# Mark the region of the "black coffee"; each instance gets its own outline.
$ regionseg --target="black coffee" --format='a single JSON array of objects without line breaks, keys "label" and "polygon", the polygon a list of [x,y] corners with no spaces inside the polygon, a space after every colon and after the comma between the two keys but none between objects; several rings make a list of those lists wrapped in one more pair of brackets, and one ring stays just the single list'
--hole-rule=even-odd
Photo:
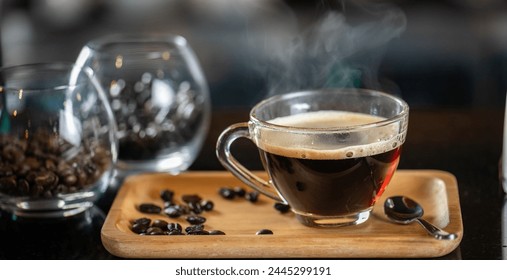
[{"label": "black coffee", "polygon": [[[334,149],[330,148],[332,144],[324,149],[306,149],[282,145],[276,146],[278,142],[288,143],[287,139],[274,139],[263,144],[260,150],[261,159],[273,182],[281,194],[295,211],[299,212],[325,216],[336,216],[353,214],[364,211],[370,208],[382,193],[389,182],[399,161],[401,143],[390,141],[377,141],[371,144]],[[299,115],[281,120],[273,120],[278,124],[303,127],[326,127],[347,126],[352,124],[375,122],[381,119],[367,115],[350,114],[350,123],[344,112],[318,112]]]}]

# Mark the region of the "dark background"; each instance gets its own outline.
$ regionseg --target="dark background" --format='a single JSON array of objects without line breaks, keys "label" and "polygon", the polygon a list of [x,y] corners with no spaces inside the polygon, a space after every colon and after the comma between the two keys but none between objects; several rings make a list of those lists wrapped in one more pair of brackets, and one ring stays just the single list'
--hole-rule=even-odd
[{"label": "dark background", "polygon": [[[498,163],[501,153],[507,67],[507,1],[485,0],[402,1],[396,0],[388,7],[402,10],[406,19],[404,32],[373,52],[377,63],[368,64],[376,77],[374,87],[400,96],[408,102],[411,108],[409,131],[400,166],[404,169],[441,169],[453,173],[458,179],[465,235],[459,248],[445,259],[502,259],[507,246],[502,215],[505,202],[498,178]],[[74,61],[85,42],[110,33],[171,33],[186,36],[200,61],[209,84],[213,107],[211,129],[201,153],[191,168],[195,170],[212,170],[223,169],[214,156],[214,145],[219,134],[229,124],[247,120],[249,108],[270,93],[270,56],[273,51],[263,44],[252,44],[252,39],[282,37],[295,25],[301,30],[307,30],[330,11],[341,12],[358,19],[371,11],[368,1],[306,1],[302,0],[268,1],[190,0],[180,1],[146,0],[140,1],[118,0],[0,0],[1,63],[5,66],[39,62]],[[57,223],[10,221],[10,216],[0,214],[0,249],[0,259],[48,258],[53,259],[79,259],[112,258],[100,244],[100,228],[115,193],[108,195],[82,219],[78,217],[62,224]],[[262,168],[250,142],[237,143],[243,151],[237,158],[248,167],[256,169]],[[360,77],[354,86],[368,86]]]},{"label": "dark background", "polygon": [[[264,46],[251,44],[251,39],[266,36],[276,37],[284,32],[283,26],[288,26],[293,19],[301,31],[315,23],[328,11],[341,11],[348,15],[369,9],[368,1],[306,1],[296,0],[274,1],[246,1],[206,0],[174,1],[149,0],[139,1],[114,0],[110,1],[100,0],[1,0],[1,39],[4,65],[57,61],[74,61],[83,45],[94,38],[113,33],[171,33],[185,36],[197,54],[209,83],[214,107],[249,107],[265,96],[268,90],[265,71],[258,71],[258,65],[272,50]],[[403,1],[389,1],[406,14],[406,28],[402,35],[390,41],[379,55],[378,78],[382,89],[400,94],[413,107],[502,107],[505,97],[505,85],[507,46],[507,2],[499,0],[485,0]]]}]

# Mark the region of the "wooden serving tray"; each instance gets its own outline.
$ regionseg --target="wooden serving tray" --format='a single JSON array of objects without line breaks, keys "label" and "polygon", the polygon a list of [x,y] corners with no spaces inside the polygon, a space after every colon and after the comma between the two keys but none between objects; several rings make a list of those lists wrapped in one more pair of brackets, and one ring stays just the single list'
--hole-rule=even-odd
[{"label": "wooden serving tray", "polygon": [[[163,174],[140,175],[129,177],[121,188],[104,223],[101,233],[103,245],[111,254],[126,258],[319,258],[423,258],[443,256],[454,250],[459,244],[463,235],[463,227],[456,178],[451,174],[443,171],[429,170],[398,170],[383,196],[374,208],[372,216],[365,224],[336,228],[313,228],[304,226],[297,221],[293,213],[281,214],[273,208],[274,202],[267,197],[261,196],[255,205],[243,199],[226,200],[219,196],[218,189],[224,186],[245,186],[228,172],[189,172],[174,176]],[[173,219],[161,214],[145,214],[138,211],[135,206],[148,201],[163,206],[159,194],[162,189],[172,189],[175,193],[175,199],[180,200],[182,194],[198,194],[204,199],[212,200],[215,204],[215,210],[201,214],[208,219],[204,226],[206,230],[220,229],[227,235],[140,236],[130,230],[132,220],[142,217],[179,222],[184,228],[189,225],[183,218]],[[401,225],[392,223],[384,216],[383,209],[384,199],[392,195],[406,195],[422,204],[425,210],[424,218],[449,232],[457,233],[458,239],[446,241],[433,239],[419,224]],[[274,235],[256,235],[257,230],[267,228],[273,231]]]}]

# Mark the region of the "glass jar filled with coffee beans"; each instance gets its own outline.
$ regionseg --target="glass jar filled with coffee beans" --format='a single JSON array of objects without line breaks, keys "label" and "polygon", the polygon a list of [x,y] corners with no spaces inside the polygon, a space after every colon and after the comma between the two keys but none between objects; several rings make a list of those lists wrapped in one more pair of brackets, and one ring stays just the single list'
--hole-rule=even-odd
[{"label": "glass jar filled with coffee beans", "polygon": [[0,69],[0,208],[18,216],[33,217],[63,217],[79,213],[92,206],[94,201],[104,192],[108,185],[117,155],[117,145],[115,136],[116,126],[108,100],[98,82],[93,76],[91,69],[77,67],[70,64],[35,64]]}]

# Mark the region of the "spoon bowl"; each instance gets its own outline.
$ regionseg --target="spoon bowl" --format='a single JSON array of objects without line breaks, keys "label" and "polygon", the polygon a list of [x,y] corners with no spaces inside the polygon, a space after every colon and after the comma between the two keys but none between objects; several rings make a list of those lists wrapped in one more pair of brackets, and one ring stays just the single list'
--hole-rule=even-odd
[{"label": "spoon bowl", "polygon": [[384,204],[384,211],[386,215],[391,221],[402,224],[409,224],[413,222],[417,222],[426,229],[428,233],[438,240],[452,240],[457,238],[457,235],[453,233],[449,233],[433,225],[427,221],[422,218],[424,211],[421,205],[415,201],[407,197],[403,196],[394,196],[387,198]]}]

